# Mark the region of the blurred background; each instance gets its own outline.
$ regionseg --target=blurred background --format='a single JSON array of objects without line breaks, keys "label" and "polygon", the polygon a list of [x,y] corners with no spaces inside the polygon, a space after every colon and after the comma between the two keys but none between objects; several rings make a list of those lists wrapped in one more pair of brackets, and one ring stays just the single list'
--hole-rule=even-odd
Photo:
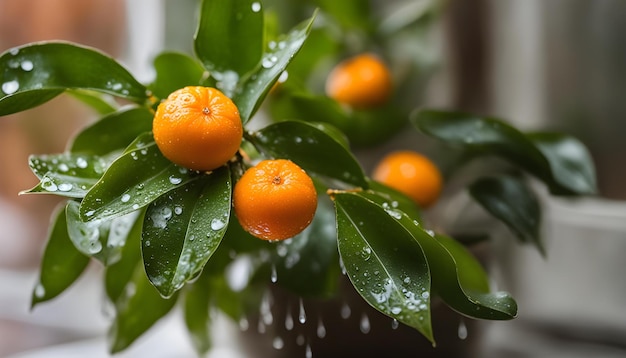
[{"label": "blurred background", "polygon": [[[574,201],[544,198],[544,235],[548,255],[544,259],[532,248],[521,247],[508,239],[506,230],[499,227],[501,237],[490,246],[494,259],[489,262],[497,288],[510,291],[520,304],[519,318],[510,322],[482,322],[466,334],[477,340],[460,356],[505,357],[626,357],[626,281],[623,277],[626,248],[626,166],[622,163],[626,150],[626,108],[623,97],[626,92],[626,2],[619,0],[448,0],[433,25],[433,45],[428,48],[437,63],[425,84],[424,96],[416,106],[436,106],[504,117],[523,130],[559,130],[574,135],[586,143],[595,161],[600,192],[597,197]],[[30,312],[29,305],[50,216],[59,201],[53,196],[18,196],[19,191],[33,187],[38,182],[28,167],[28,155],[62,152],[68,139],[81,126],[97,118],[96,114],[69,97],[61,96],[40,107],[0,119],[0,321],[0,357],[54,357],[83,356],[87,348],[91,356],[106,356],[105,338],[108,321],[96,265],[65,295]],[[151,59],[163,49],[191,52],[197,4],[194,0],[0,0],[0,52],[28,42],[61,39],[93,46],[121,60],[142,83],[152,80]],[[122,356],[144,356],[148,349],[159,347],[158,356],[190,356],[192,352],[180,321],[169,318]],[[232,348],[237,329],[225,323],[211,356],[237,357]],[[424,0],[374,1],[375,8],[380,9]]]}]

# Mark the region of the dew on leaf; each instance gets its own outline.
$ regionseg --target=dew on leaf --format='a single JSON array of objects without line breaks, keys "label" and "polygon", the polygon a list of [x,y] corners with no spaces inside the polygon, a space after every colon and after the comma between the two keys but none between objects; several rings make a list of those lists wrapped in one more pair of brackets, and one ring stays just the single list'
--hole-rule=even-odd
[{"label": "dew on leaf", "polygon": [[172,176],[169,177],[169,182],[174,185],[180,184],[182,182],[182,178],[179,178],[172,175]]},{"label": "dew on leaf", "polygon": [[71,183],[62,183],[58,185],[58,190],[62,192],[67,192],[71,190],[72,190],[73,186]]},{"label": "dew on leaf", "polygon": [[76,163],[77,167],[82,168],[82,169],[87,168],[88,164],[87,160],[86,159],[82,157],[78,157],[76,160]]},{"label": "dew on leaf", "polygon": [[58,190],[58,186],[49,178],[43,178],[41,182],[41,187],[45,190],[50,192],[54,192]]},{"label": "dew on leaf", "polygon": [[44,297],[45,295],[45,288],[42,283],[38,283],[35,288],[34,291],[35,298],[36,297],[40,299]]},{"label": "dew on leaf", "polygon": [[261,9],[261,3],[257,2],[255,2],[251,4],[251,8],[254,13],[255,11],[255,13],[260,11]]},{"label": "dew on leaf", "polygon": [[11,80],[13,81],[8,81],[4,83],[3,83],[1,87],[3,92],[8,95],[12,94],[18,91],[19,87],[19,82],[15,80]]},{"label": "dew on leaf", "polygon": [[130,195],[126,193],[127,194],[123,194],[120,200],[125,203],[129,201],[131,197]]},{"label": "dew on leaf", "polygon": [[26,60],[21,63],[21,69],[27,72],[33,70],[34,66],[33,62],[29,60]]},{"label": "dew on leaf", "polygon": [[217,218],[213,218],[211,222],[211,229],[216,231],[222,229],[227,224],[222,220]]}]

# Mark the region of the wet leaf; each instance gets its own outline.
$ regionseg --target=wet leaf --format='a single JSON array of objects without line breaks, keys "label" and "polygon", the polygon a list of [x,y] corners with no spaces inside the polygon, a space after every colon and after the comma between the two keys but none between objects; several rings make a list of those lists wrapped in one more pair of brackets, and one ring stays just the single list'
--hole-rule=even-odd
[{"label": "wet leaf", "polygon": [[357,291],[372,307],[393,318],[416,329],[431,341],[434,341],[431,323],[430,308],[431,301],[430,296],[431,282],[428,264],[421,247],[408,231],[396,220],[392,214],[373,202],[355,193],[344,192],[333,195],[336,208],[339,251],[348,276]]},{"label": "wet leaf", "polygon": [[197,56],[217,81],[217,87],[228,96],[232,96],[237,85],[242,78],[256,67],[262,57],[263,49],[264,20],[261,2],[254,0],[231,0],[211,1],[207,0],[202,2],[200,19],[194,41],[195,51]]},{"label": "wet leaf", "polygon": [[141,134],[152,130],[152,123],[153,115],[146,107],[127,107],[116,112],[110,113],[94,123],[80,131],[76,137],[71,142],[70,151],[74,153],[80,153],[96,155],[105,155],[117,150],[122,150],[132,143],[135,138]]},{"label": "wet leaf", "polygon": [[543,154],[549,162],[555,179],[558,183],[562,183],[565,188],[555,187],[553,191],[561,190],[563,194],[593,194],[597,192],[597,188],[594,164],[590,154],[587,149],[580,141],[573,137],[564,134],[556,133],[530,133],[527,136]]},{"label": "wet leaf", "polygon": [[367,184],[363,170],[352,154],[337,140],[312,124],[298,121],[283,121],[268,126],[253,134],[253,143],[262,151],[275,158],[283,158],[291,160],[306,170],[319,175],[359,187],[366,188]]},{"label": "wet leaf", "polygon": [[111,302],[116,303],[123,293],[125,288],[131,280],[136,267],[141,264],[141,233],[143,225],[143,221],[145,210],[141,210],[138,215],[137,219],[128,233],[125,244],[121,247],[120,254],[120,259],[116,262],[106,267],[104,278],[107,296]]},{"label": "wet leaf", "polygon": [[142,237],[142,252],[146,272],[151,282],[164,297],[168,297],[181,288],[185,282],[197,276],[219,245],[228,225],[231,206],[231,188],[230,173],[227,167],[223,167],[211,173],[178,188],[167,195],[161,196],[148,207],[144,221]]},{"label": "wet leaf", "polygon": [[344,0],[340,1],[332,0],[315,0],[315,2],[325,13],[329,14],[331,18],[335,19],[343,28],[350,30],[359,30],[367,32],[372,31],[371,10],[369,3],[361,0]]},{"label": "wet leaf", "polygon": [[273,85],[284,71],[303,45],[311,29],[316,13],[308,20],[303,22],[295,27],[287,34],[279,38],[277,42],[269,42],[269,47],[264,53],[259,67],[245,81],[241,83],[233,97],[233,100],[238,107],[243,122],[246,123],[254,114],[258,109]]},{"label": "wet leaf", "polygon": [[523,242],[533,243],[540,251],[543,255],[545,252],[540,237],[541,209],[538,199],[532,190],[519,178],[508,176],[499,176],[497,177],[488,177],[479,179],[470,186],[469,191],[473,198],[495,217],[499,219],[510,228],[513,233]]},{"label": "wet leaf", "polygon": [[115,319],[109,333],[109,349],[111,354],[117,353],[129,347],[138,338],[149,329],[160,319],[166,315],[174,306],[177,300],[177,295],[169,299],[164,299],[152,285],[146,276],[142,265],[137,265],[133,273],[132,278],[125,287],[120,297],[115,303],[116,314]]},{"label": "wet leaf", "polygon": [[54,214],[55,219],[52,224],[48,239],[42,258],[38,282],[33,291],[31,305],[31,307],[54,298],[64,291],[75,282],[87,266],[89,262],[89,258],[75,248],[68,234],[65,210],[61,209]]},{"label": "wet leaf", "polygon": [[85,221],[103,220],[123,215],[139,209],[147,205],[160,196],[199,177],[196,173],[174,164],[164,157],[150,136],[140,136],[125,152],[125,153],[113,162],[101,178],[89,191],[81,203],[80,210],[80,217]]},{"label": "wet leaf", "polygon": [[32,155],[29,159],[29,165],[34,174],[41,180],[35,187],[20,193],[22,194],[35,194],[39,193],[50,194],[73,198],[83,198],[91,187],[95,184],[105,171],[110,162],[108,158],[87,154],[62,153],[64,154],[40,155]]},{"label": "wet leaf", "polygon": [[[332,204],[327,197],[320,197],[316,213],[312,222],[304,231],[293,238],[284,241],[276,245],[276,259],[272,261],[274,266],[270,268],[270,281],[274,280],[278,284],[301,296],[330,297],[336,292],[339,273],[335,216]],[[308,277],[304,281],[302,277]]]},{"label": "wet leaf", "polygon": [[0,55],[0,67],[3,71],[0,75],[0,116],[18,112],[40,105],[55,97],[67,89],[86,89],[106,93],[138,103],[144,103],[149,97],[147,89],[134,78],[128,71],[112,58],[94,49],[64,42],[39,42],[10,49]]},{"label": "wet leaf", "polygon": [[116,111],[119,107],[112,96],[98,92],[90,90],[76,89],[70,89],[66,91],[67,93],[78,100],[87,105],[98,113],[102,115],[109,114]]},{"label": "wet leaf", "polygon": [[83,222],[79,217],[79,203],[75,201],[70,201],[66,207],[67,229],[70,238],[76,248],[82,253],[88,256],[93,257],[100,261],[107,266],[119,261],[122,249],[125,245],[127,237],[137,218],[138,213],[134,212],[118,217],[107,220],[96,220],[88,222]]},{"label": "wet leaf", "polygon": [[526,135],[499,119],[482,117],[464,113],[423,110],[419,112],[412,120],[417,127],[425,133],[448,143],[465,148],[471,158],[487,155],[500,156],[523,168],[546,183],[554,195],[573,195],[590,194],[595,192],[595,179],[591,160],[584,146],[572,138],[556,134],[538,133]]},{"label": "wet leaf", "polygon": [[154,65],[156,72],[156,80],[151,84],[150,88],[157,97],[164,99],[171,93],[178,89],[188,86],[196,86],[200,84],[205,74],[205,69],[196,59],[181,53],[169,52],[165,52],[158,55],[154,61]]}]

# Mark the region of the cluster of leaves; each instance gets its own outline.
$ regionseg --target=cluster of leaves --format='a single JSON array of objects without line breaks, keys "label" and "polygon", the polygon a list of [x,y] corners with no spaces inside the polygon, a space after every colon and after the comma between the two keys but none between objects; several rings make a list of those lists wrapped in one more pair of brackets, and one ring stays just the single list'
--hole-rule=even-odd
[{"label": "cluster of leaves", "polygon": [[[253,238],[242,230],[231,210],[232,187],[245,166],[242,158],[207,174],[191,171],[171,163],[161,155],[150,133],[154,106],[171,92],[186,85],[216,86],[234,100],[245,125],[253,117],[276,81],[296,56],[311,33],[315,15],[282,35],[272,36],[267,14],[259,2],[248,0],[204,0],[195,38],[195,58],[181,53],[164,53],[155,58],[156,79],[145,87],[113,59],[93,49],[62,42],[35,43],[12,49],[0,55],[0,116],[35,107],[65,92],[75,96],[100,112],[103,117],[77,134],[64,153],[32,156],[29,164],[40,183],[24,193],[47,193],[67,198],[64,208],[56,213],[42,261],[39,282],[33,292],[33,306],[57,297],[79,277],[92,258],[103,264],[105,289],[117,312],[111,330],[111,352],[123,350],[181,301],[189,331],[199,351],[210,349],[210,307],[216,307],[236,320],[257,304],[271,268],[280,277],[279,284],[301,295],[332,296],[342,270],[362,297],[380,312],[414,328],[434,343],[429,307],[436,296],[460,313],[473,318],[501,320],[516,317],[517,305],[509,294],[490,291],[487,274],[464,246],[448,236],[428,230],[421,221],[419,208],[406,197],[369,179],[353,155],[343,132],[331,125],[307,119],[307,108],[339,107],[327,97],[308,98],[310,106],[296,105],[291,118],[307,120],[281,120],[245,134],[244,148],[252,157],[287,158],[297,163],[313,176],[321,194],[318,211],[310,228],[284,243],[268,243]],[[523,134],[502,121],[456,113],[423,111],[413,118],[415,126],[425,133],[461,148],[468,158],[496,154],[546,183],[554,194],[582,194],[594,191],[593,171],[586,150],[575,139],[555,134]],[[475,199],[526,241],[538,242],[539,211],[537,201],[521,176],[504,175],[482,178],[469,188]],[[243,287],[234,287],[225,274],[239,260],[245,260],[253,272]],[[122,107],[107,99],[111,96],[131,103]],[[340,3],[356,6],[356,1],[324,2],[325,7]],[[302,79],[296,70],[289,78]],[[349,22],[359,17],[342,19]]]}]

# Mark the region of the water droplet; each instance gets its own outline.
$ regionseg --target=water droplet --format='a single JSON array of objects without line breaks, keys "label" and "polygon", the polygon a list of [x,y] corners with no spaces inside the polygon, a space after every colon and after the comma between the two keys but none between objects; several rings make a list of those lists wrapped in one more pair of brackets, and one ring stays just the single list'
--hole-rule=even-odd
[{"label": "water droplet", "polygon": [[287,309],[285,319],[285,329],[289,331],[291,331],[294,327],[294,321],[290,309]]},{"label": "water droplet", "polygon": [[257,326],[257,332],[260,334],[264,334],[266,331],[266,327],[263,321],[261,320],[259,320]]},{"label": "water droplet", "polygon": [[277,350],[281,350],[284,346],[284,342],[282,338],[278,336],[276,337],[275,337],[272,343],[273,348]]},{"label": "water droplet", "polygon": [[19,48],[14,47],[16,48],[11,48],[9,51],[10,54],[14,56],[16,56],[19,52]]},{"label": "water droplet", "polygon": [[271,276],[270,278],[272,283],[276,283],[277,281],[277,271],[275,265],[272,265],[271,270]]},{"label": "water droplet", "polygon": [[87,160],[86,159],[82,157],[78,157],[76,160],[76,163],[77,167],[82,168],[82,169],[87,168],[88,164]]},{"label": "water droplet", "polygon": [[398,320],[394,318],[392,321],[391,326],[391,328],[395,330],[396,329],[399,327],[399,322]]},{"label": "water droplet", "polygon": [[317,332],[316,330],[317,336],[321,339],[323,339],[326,335],[326,328],[320,316],[318,323],[317,330]]},{"label": "water droplet", "polygon": [[361,254],[364,260],[369,260],[371,256],[371,252],[372,252],[370,247],[368,246],[366,246],[362,248]]},{"label": "water droplet", "polygon": [[40,283],[38,284],[37,284],[34,290],[35,297],[39,298],[40,299],[44,297],[45,295],[45,287]]},{"label": "water droplet", "polygon": [[179,206],[175,206],[174,211],[174,212],[176,215],[180,215],[183,211],[183,208]]},{"label": "water droplet", "polygon": [[28,60],[26,60],[22,62],[21,65],[22,70],[29,72],[29,71],[33,70],[34,66],[32,61]]},{"label": "water droplet", "polygon": [[363,313],[361,317],[360,324],[359,326],[361,331],[363,334],[367,334],[370,332],[371,328],[369,318],[366,313]]},{"label": "water droplet", "polygon": [[341,317],[344,319],[348,319],[351,315],[351,309],[348,303],[344,303],[341,308]]},{"label": "water droplet", "polygon": [[121,198],[121,201],[125,203],[129,201],[131,197],[129,194],[123,194]]},{"label": "water droplet", "polygon": [[179,178],[172,175],[172,176],[169,177],[169,182],[174,185],[180,184],[182,182],[182,178]]},{"label": "water droplet", "polygon": [[466,339],[468,335],[467,326],[466,326],[464,321],[462,320],[461,320],[458,327],[458,335],[459,339],[464,340]]},{"label": "water droplet", "polygon": [[[87,247],[87,249],[88,253],[93,254],[95,254],[101,251],[102,249],[102,244],[100,241],[96,240],[92,241],[90,241]],[[95,231],[98,236],[99,234],[99,230],[95,228],[94,233]]]},{"label": "water droplet", "polygon": [[302,324],[306,323],[306,319],[307,319],[305,310],[302,298],[300,298],[299,303],[299,312],[298,319],[301,324]]},{"label": "water droplet", "polygon": [[58,186],[49,178],[48,179],[47,177],[42,179],[41,184],[40,184],[43,189],[50,192],[53,192],[58,190]]},{"label": "water droplet", "polygon": [[283,83],[287,80],[289,76],[288,71],[283,71],[279,77],[277,81],[279,83]]},{"label": "water droplet", "polygon": [[11,80],[13,81],[9,81],[2,84],[2,88],[1,86],[3,92],[8,95],[15,93],[19,88],[19,83],[15,80]]},{"label": "water droplet", "polygon": [[148,247],[151,245],[151,244],[150,240],[145,240],[144,243],[145,246]]},{"label": "water droplet", "polygon": [[428,291],[424,291],[421,295],[423,299],[428,299],[430,294],[429,293]]},{"label": "water droplet", "polygon": [[211,222],[211,229],[216,231],[222,229],[226,225],[225,222],[220,219],[217,218],[213,218]]},{"label": "water droplet", "polygon": [[305,350],[305,357],[308,358],[312,358],[312,351],[311,347],[309,343],[307,343]]},{"label": "water droplet", "polygon": [[69,169],[68,165],[64,163],[61,163],[58,167],[58,169],[62,172],[67,172]]},{"label": "water droplet", "polygon": [[251,8],[254,13],[255,11],[255,13],[260,11],[261,9],[261,4],[259,2],[255,2],[251,4]]},{"label": "water droplet", "polygon": [[73,185],[69,183],[62,183],[58,185],[58,190],[62,192],[67,192],[73,189]]},{"label": "water droplet", "polygon": [[296,337],[296,343],[299,347],[300,346],[304,345],[305,341],[304,335],[300,334]]},{"label": "water droplet", "polygon": [[95,214],[95,210],[89,210],[91,211],[87,211],[85,214],[86,217],[90,217],[94,215]]},{"label": "water droplet", "polygon": [[391,309],[391,313],[395,315],[398,315],[400,312],[401,314],[402,308],[400,307],[392,307]]}]

